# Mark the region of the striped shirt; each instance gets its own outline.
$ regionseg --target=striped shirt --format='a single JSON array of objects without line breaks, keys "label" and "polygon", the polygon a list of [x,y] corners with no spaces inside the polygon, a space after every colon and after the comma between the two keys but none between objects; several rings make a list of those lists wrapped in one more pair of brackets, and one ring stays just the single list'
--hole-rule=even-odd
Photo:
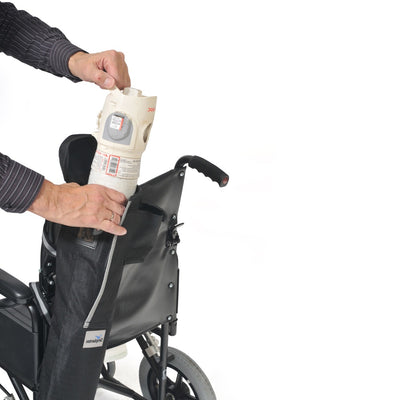
[{"label": "striped shirt", "polygon": [[[52,28],[37,18],[21,10],[17,10],[13,4],[0,2],[0,51],[38,69],[49,72],[57,76],[63,76],[75,82],[80,80],[71,74],[68,67],[68,59],[75,53],[83,50],[70,43],[61,31],[56,28]],[[37,196],[44,179],[42,175],[13,160],[0,152],[0,208],[9,212],[21,213],[27,210]]]}]

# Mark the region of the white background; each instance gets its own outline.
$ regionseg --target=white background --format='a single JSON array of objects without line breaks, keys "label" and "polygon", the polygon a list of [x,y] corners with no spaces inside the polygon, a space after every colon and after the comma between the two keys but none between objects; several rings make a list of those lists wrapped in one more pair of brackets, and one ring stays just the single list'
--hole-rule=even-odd
[{"label": "white background", "polygon": [[[225,169],[232,179],[224,190],[192,170],[187,175],[179,218],[185,225],[181,230],[180,260],[181,282],[178,334],[170,343],[192,356],[209,376],[219,399],[310,399],[398,399],[400,366],[399,179],[400,28],[398,3],[394,1],[176,1],[74,1],[64,2],[19,0],[15,4],[62,30],[72,42],[91,52],[114,48],[125,53],[133,84],[147,95],[158,95],[157,111],[149,144],[142,158],[141,183],[171,168],[178,157],[185,154],[201,155]],[[0,151],[40,172],[57,184],[63,181],[58,165],[58,146],[69,133],[91,133],[107,93],[88,83],[76,84],[33,69],[3,55],[0,62]],[[32,214],[12,215],[1,212],[0,217],[1,266],[26,282],[37,279],[42,221]],[[121,363],[116,376],[135,386],[139,359],[133,343],[129,357]],[[99,391],[97,399],[117,399],[115,395]]]}]

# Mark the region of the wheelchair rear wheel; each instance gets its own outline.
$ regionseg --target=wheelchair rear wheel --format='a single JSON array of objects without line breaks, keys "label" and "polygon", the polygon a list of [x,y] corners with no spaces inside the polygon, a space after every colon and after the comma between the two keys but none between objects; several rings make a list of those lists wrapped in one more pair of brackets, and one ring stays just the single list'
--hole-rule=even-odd
[{"label": "wheelchair rear wheel", "polygon": [[[174,357],[167,364],[167,373],[168,381],[166,395],[166,400],[217,400],[214,391],[208,379],[204,373],[200,368],[189,356],[177,349],[170,347],[168,349],[168,355]],[[157,400],[158,390],[158,379],[145,358],[143,358],[139,368],[139,376],[140,384],[143,396],[151,400]]]}]

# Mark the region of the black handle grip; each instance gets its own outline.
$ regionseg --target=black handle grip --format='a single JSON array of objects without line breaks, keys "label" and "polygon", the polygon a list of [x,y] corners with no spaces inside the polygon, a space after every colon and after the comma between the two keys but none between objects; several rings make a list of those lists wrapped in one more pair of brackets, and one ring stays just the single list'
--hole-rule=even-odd
[{"label": "black handle grip", "polygon": [[229,180],[229,176],[223,171],[219,168],[210,162],[205,159],[198,156],[184,156],[179,159],[174,168],[182,168],[186,163],[190,167],[195,169],[199,172],[204,174],[205,176],[218,183],[221,188],[227,185]]}]

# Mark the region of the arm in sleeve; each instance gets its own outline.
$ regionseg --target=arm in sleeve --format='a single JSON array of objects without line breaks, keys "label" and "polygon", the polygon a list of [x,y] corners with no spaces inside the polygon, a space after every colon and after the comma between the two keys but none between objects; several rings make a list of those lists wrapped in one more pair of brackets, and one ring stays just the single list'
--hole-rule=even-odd
[{"label": "arm in sleeve", "polygon": [[70,43],[63,33],[59,29],[51,27],[39,19],[22,10],[17,10],[13,4],[0,2],[0,51],[21,61],[35,68],[49,72],[57,76],[64,76],[75,82],[81,80],[71,74],[68,67],[68,61],[71,56],[79,51],[85,51]]},{"label": "arm in sleeve", "polygon": [[21,213],[25,212],[30,206],[35,199],[44,181],[44,177],[36,172],[14,161],[7,156],[0,153],[0,208],[8,212]]}]

